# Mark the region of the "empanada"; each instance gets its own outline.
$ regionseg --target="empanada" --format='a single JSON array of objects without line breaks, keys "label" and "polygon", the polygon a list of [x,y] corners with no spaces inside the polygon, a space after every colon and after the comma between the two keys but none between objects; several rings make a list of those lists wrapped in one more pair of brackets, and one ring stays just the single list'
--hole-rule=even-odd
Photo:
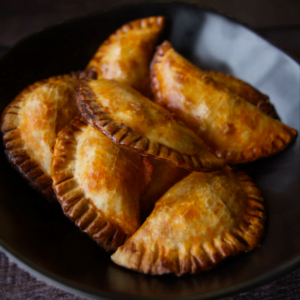
[{"label": "empanada", "polygon": [[272,117],[277,119],[279,118],[276,112],[274,106],[270,102],[268,95],[263,94],[247,83],[231,75],[220,72],[210,70],[206,72],[213,80],[222,85],[228,88],[229,90],[250,103],[256,106],[259,110]]},{"label": "empanada", "polygon": [[112,80],[100,79],[96,80],[82,79],[76,93],[77,101],[80,111],[85,119],[93,126],[104,133],[108,137],[112,139],[114,143],[122,147],[130,149],[146,156],[150,156],[172,162],[178,166],[189,170],[208,171],[219,168],[224,165],[224,161],[218,158],[209,152],[203,141],[190,129],[181,122],[178,122],[170,112],[146,98],[142,96],[139,92],[124,84]]},{"label": "empanada", "polygon": [[131,151],[117,147],[113,142],[91,126],[81,117],[77,117],[60,132],[55,144],[52,165],[52,171],[53,187],[65,214],[80,228],[107,250],[114,250],[123,243],[126,238],[134,233],[139,228],[139,198],[143,189],[148,182],[145,181],[146,175],[141,156]]},{"label": "empanada", "polygon": [[150,158],[152,168],[151,177],[149,184],[142,195],[140,199],[140,204],[141,218],[143,219],[150,214],[155,204],[164,193],[176,183],[191,173],[184,169],[178,167],[171,162]]},{"label": "empanada", "polygon": [[28,180],[31,185],[45,195],[49,200],[53,200],[52,181],[50,175],[50,164],[52,157],[53,148],[58,131],[79,112],[74,97],[75,87],[80,76],[87,76],[86,72],[82,72],[69,75],[51,77],[51,78],[37,82],[23,90],[6,108],[2,114],[1,127],[6,154],[11,164]]},{"label": "empanada", "polygon": [[155,50],[155,46],[164,24],[164,17],[157,16],[136,20],[124,25],[108,38],[99,48],[87,66],[87,70],[92,70],[97,72],[99,77],[111,79],[128,84],[149,98],[151,94],[150,75],[150,63]]},{"label": "empanada", "polygon": [[172,112],[198,134],[208,146],[212,153],[232,164],[246,162],[271,155],[284,149],[295,137],[297,132],[279,121],[271,118],[243,99],[215,81],[204,72],[193,65],[176,52],[168,42],[164,42],[158,49],[153,61],[152,76],[152,86],[156,102],[163,106]]},{"label": "empanada", "polygon": [[209,269],[225,258],[243,251],[249,251],[258,246],[262,237],[265,215],[263,201],[259,191],[248,176],[242,171],[232,170],[227,166],[221,170],[209,173],[194,172],[172,187],[156,204],[154,209],[149,217],[136,233],[110,257],[116,264],[144,273],[156,274],[173,273],[180,276],[186,273],[195,273]]}]

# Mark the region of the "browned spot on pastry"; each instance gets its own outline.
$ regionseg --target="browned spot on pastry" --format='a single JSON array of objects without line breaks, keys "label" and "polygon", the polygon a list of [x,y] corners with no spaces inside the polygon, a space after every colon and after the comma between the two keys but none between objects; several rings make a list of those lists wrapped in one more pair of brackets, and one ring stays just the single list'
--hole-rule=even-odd
[{"label": "browned spot on pastry", "polygon": [[248,248],[249,246],[249,245],[241,236],[234,232],[230,233],[236,238],[236,240],[244,246]]}]

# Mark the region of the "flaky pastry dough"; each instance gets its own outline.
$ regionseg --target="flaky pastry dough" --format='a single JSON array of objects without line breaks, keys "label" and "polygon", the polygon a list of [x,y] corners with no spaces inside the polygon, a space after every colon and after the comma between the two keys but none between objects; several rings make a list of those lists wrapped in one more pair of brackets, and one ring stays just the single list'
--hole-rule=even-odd
[{"label": "flaky pastry dough", "polygon": [[84,118],[78,116],[59,132],[54,149],[52,167],[53,188],[65,214],[83,231],[93,238],[96,242],[107,250],[114,250],[123,243],[125,239],[134,233],[139,228],[139,198],[143,189],[146,184],[144,167],[141,156],[131,151],[117,147],[112,141],[88,124]]},{"label": "flaky pastry dough", "polygon": [[156,102],[163,106],[172,112],[192,129],[205,141],[212,153],[231,164],[246,162],[271,155],[284,149],[297,135],[297,131],[270,117],[225,87],[219,84],[204,72],[193,65],[176,52],[169,42],[164,42],[157,51],[153,60],[152,77],[152,86]]},{"label": "flaky pastry dough", "polygon": [[111,79],[128,84],[140,92],[147,97],[151,97],[150,78],[150,64],[158,38],[164,26],[164,17],[158,16],[135,20],[124,25],[109,37],[99,48],[89,63],[86,69],[96,71],[101,78]]},{"label": "flaky pastry dough", "polygon": [[94,76],[85,72],[79,72],[69,75],[57,76],[37,82],[23,90],[4,110],[1,121],[1,130],[5,147],[6,154],[10,162],[28,181],[32,186],[48,198],[48,200],[54,200],[52,188],[52,184],[50,166],[53,148],[58,131],[79,112],[74,99],[75,86],[77,85],[79,77],[90,76]]},{"label": "flaky pastry dough", "polygon": [[206,72],[213,80],[229,89],[232,92],[236,94],[250,103],[256,106],[259,110],[272,117],[276,119],[279,118],[276,112],[274,106],[270,102],[270,100],[268,96],[262,93],[247,83],[231,75],[220,72],[210,70]]},{"label": "flaky pastry dough", "polygon": [[141,196],[140,200],[140,204],[141,218],[143,219],[148,216],[153,209],[155,204],[159,199],[162,196],[166,193],[169,188],[182,179],[190,174],[190,172],[184,169],[178,167],[172,163],[167,161],[150,158],[151,168],[152,166],[151,179],[149,184]]},{"label": "flaky pastry dough", "polygon": [[221,170],[209,173],[194,172],[172,187],[156,204],[151,214],[138,231],[122,246],[111,256],[112,260],[118,265],[144,273],[156,274],[173,273],[180,276],[186,273],[195,273],[210,269],[225,258],[243,251],[250,251],[259,245],[262,236],[265,216],[263,201],[259,191],[248,176],[243,171],[233,170],[227,166]]},{"label": "flaky pastry dough", "polygon": [[190,129],[186,125],[174,118],[172,114],[162,107],[156,104],[140,94],[140,93],[126,85],[112,80],[100,79],[97,80],[81,79],[76,95],[78,106],[82,115],[90,124],[110,138],[119,146],[130,149],[143,155],[169,161],[180,167],[190,170],[209,171],[220,168],[224,165],[224,161],[218,158],[209,152],[203,141]]}]

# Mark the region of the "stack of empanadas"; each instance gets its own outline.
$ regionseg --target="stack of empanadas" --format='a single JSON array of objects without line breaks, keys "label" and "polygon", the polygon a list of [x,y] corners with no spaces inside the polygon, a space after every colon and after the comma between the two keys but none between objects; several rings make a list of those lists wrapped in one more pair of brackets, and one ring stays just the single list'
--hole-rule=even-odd
[{"label": "stack of empanadas", "polygon": [[279,121],[277,114],[268,97],[244,82],[231,76],[212,71],[202,71],[178,54],[167,41],[161,44],[155,53],[155,48],[164,25],[164,17],[158,16],[133,21],[123,26],[110,36],[99,48],[83,72],[51,78],[34,84],[21,92],[2,114],[1,129],[8,159],[32,185],[49,199],[57,198],[65,214],[82,230],[108,251],[115,251],[111,259],[117,264],[144,273],[156,274],[173,273],[180,275],[197,272],[209,269],[228,256],[253,249],[259,245],[263,232],[265,214],[263,199],[252,181],[242,170],[228,165],[248,162],[280,152],[296,137],[297,132]]}]

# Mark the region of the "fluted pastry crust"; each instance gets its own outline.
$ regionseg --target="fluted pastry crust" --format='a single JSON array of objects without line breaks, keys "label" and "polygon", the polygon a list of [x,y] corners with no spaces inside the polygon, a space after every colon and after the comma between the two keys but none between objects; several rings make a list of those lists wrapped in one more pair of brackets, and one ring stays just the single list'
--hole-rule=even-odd
[{"label": "fluted pastry crust", "polygon": [[10,162],[28,181],[33,187],[39,191],[50,200],[54,200],[52,186],[52,181],[50,175],[50,164],[54,145],[57,132],[72,118],[78,113],[74,96],[75,88],[79,78],[93,75],[86,72],[71,73],[73,74],[52,77],[48,79],[39,81],[27,87],[6,107],[2,114],[1,125],[1,130],[5,147],[5,152]]},{"label": "fluted pastry crust", "polygon": [[52,169],[53,188],[66,216],[76,223],[79,228],[90,236],[101,246],[108,250],[114,250],[123,243],[125,239],[133,234],[139,228],[139,197],[146,183],[146,174],[141,156],[133,152],[117,147],[108,138],[88,124],[84,118],[78,116],[59,132],[54,149]]},{"label": "fluted pastry crust", "polygon": [[110,257],[116,264],[144,273],[156,274],[173,273],[180,276],[186,273],[197,273],[211,268],[227,257],[243,251],[250,251],[259,245],[263,232],[265,214],[263,200],[260,193],[251,180],[243,171],[233,170],[228,165],[221,170],[209,173],[194,172],[175,185],[157,202],[153,211],[149,217],[137,232]]},{"label": "fluted pastry crust", "polygon": [[147,97],[151,97],[150,78],[150,63],[155,50],[156,43],[164,25],[164,17],[160,16],[150,17],[136,20],[124,25],[109,37],[99,48],[89,63],[86,69],[95,71],[104,78],[111,79],[128,84],[140,92]]},{"label": "fluted pastry crust", "polygon": [[209,76],[186,60],[173,49],[169,42],[164,42],[158,49],[153,60],[152,75],[152,86],[156,102],[168,109],[184,122],[202,138],[214,154],[232,164],[246,162],[271,155],[284,149],[297,136],[297,131],[285,125],[278,120],[274,120],[246,101],[215,81]]},{"label": "fluted pastry crust", "polygon": [[95,128],[99,130],[112,140],[116,144],[122,147],[127,148],[146,156],[151,156],[160,159],[169,161],[180,167],[184,168],[188,170],[207,171],[220,168],[224,165],[224,161],[211,154],[204,143],[195,133],[182,123],[175,119],[173,115],[165,109],[144,97],[138,92],[126,85],[115,81],[103,79],[94,80],[82,79],[77,90],[76,96],[79,109],[83,117]]},{"label": "fluted pastry crust", "polygon": [[232,92],[236,94],[250,103],[254,105],[261,111],[275,119],[279,119],[279,118],[274,107],[270,102],[270,100],[268,96],[262,93],[247,83],[231,75],[220,72],[210,70],[206,72],[213,80],[222,85],[226,87]]}]

